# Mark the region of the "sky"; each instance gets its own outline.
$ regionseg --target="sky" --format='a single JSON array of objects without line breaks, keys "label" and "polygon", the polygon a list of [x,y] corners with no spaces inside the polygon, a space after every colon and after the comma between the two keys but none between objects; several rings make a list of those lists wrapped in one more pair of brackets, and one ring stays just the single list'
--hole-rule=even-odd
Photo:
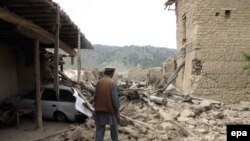
[{"label": "sky", "polygon": [[164,10],[165,7],[164,4],[167,0],[53,0],[60,5],[61,9],[65,11],[69,15],[71,19],[80,29],[85,35],[88,40],[93,44],[113,45],[117,46],[136,45],[142,46],[149,45],[157,47],[161,47],[176,48],[176,25],[175,12],[173,11]]}]

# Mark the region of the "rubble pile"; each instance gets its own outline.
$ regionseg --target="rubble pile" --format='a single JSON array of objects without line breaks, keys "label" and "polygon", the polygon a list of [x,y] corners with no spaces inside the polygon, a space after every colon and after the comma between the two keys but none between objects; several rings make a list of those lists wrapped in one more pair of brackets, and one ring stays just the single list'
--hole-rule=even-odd
[{"label": "rubble pile", "polygon": [[[119,128],[119,139],[123,141],[168,141],[192,141],[196,140],[205,141],[222,141],[226,140],[226,124],[250,124],[250,110],[249,112],[250,102],[243,102],[231,105],[226,105],[216,101],[194,97],[183,94],[173,86],[171,85],[163,92],[152,89],[152,87],[130,88],[129,86],[119,85],[119,92],[121,103],[121,118]],[[93,119],[88,119],[87,121],[79,126],[75,126],[74,130],[66,132],[48,139],[47,137],[46,140],[74,140],[93,141],[95,134],[95,124]],[[81,83],[83,86],[81,87],[82,93],[87,92],[83,89],[87,87],[91,88],[94,87],[92,83],[88,84]],[[151,96],[167,100],[167,102],[163,103],[150,99]],[[105,137],[105,141],[111,140],[110,135],[110,131],[106,129]],[[91,103],[92,94],[89,92],[84,94]]]},{"label": "rubble pile", "polygon": [[[118,82],[118,92],[120,97],[121,105],[120,113],[121,117],[119,127],[119,140],[124,141],[203,141],[222,141],[226,140],[226,125],[231,124],[250,124],[250,102],[241,102],[236,104],[226,105],[217,101],[191,96],[174,87],[172,83],[175,79],[179,71],[184,64],[184,61],[180,66],[176,68],[174,72],[165,79],[165,78],[161,80],[159,85],[148,83],[138,83]],[[73,126],[71,130],[66,131],[51,137],[47,137],[43,140],[49,140],[53,141],[57,140],[82,141],[93,141],[95,134],[95,124],[93,119],[89,119],[85,122],[78,126]],[[73,81],[61,72],[61,82],[66,85],[74,87],[78,89],[82,97],[88,101],[87,106],[92,110],[93,96],[95,89],[95,82],[91,81],[84,81],[79,84]],[[111,140],[110,135],[110,131],[106,129],[105,137],[105,141]]]}]

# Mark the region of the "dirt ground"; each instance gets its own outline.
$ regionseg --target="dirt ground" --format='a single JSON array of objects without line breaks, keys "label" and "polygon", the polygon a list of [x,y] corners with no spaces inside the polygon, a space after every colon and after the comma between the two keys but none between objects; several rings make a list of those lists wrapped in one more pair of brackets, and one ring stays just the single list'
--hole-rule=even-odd
[{"label": "dirt ground", "polygon": [[43,130],[36,130],[35,127],[35,122],[32,121],[32,120],[25,118],[21,118],[20,121],[20,126],[18,130],[16,126],[17,125],[14,125],[10,127],[2,129],[0,129],[0,140],[3,141],[32,141],[40,139],[57,132],[63,130],[70,128],[70,127],[80,125],[76,123],[65,123],[61,122],[51,121],[46,120],[43,122],[44,128]]},{"label": "dirt ground", "polygon": [[[243,102],[231,105],[221,105],[209,103],[201,103],[197,104],[184,102],[176,100],[169,99],[167,106],[155,105],[165,114],[163,118],[158,112],[154,110],[141,100],[128,100],[124,98],[121,101],[122,106],[126,105],[121,114],[122,114],[134,120],[139,121],[138,123],[132,122],[128,120],[122,119],[119,126],[119,140],[122,141],[226,141],[226,124],[250,124],[250,110],[249,112],[250,102]],[[54,131],[58,132],[57,130],[61,131],[70,127],[74,129],[72,130],[65,132],[40,140],[41,141],[93,141],[95,134],[95,127],[94,120],[90,119],[85,123],[72,125],[63,123],[45,122],[45,130],[41,132],[36,132],[31,129],[24,126],[16,134],[22,136],[23,133],[27,134],[23,137],[27,140],[34,140],[35,138],[39,138],[46,135],[50,135]],[[2,136],[6,139],[13,139],[9,141],[13,141],[19,137],[10,135],[10,131],[17,131],[15,128],[10,130],[7,130],[0,134]],[[105,135],[104,141],[111,141],[109,128],[108,126]],[[180,126],[176,126],[177,123]],[[11,133],[15,135],[15,132]]]},{"label": "dirt ground", "polygon": [[[168,102],[166,106],[160,105],[155,105],[165,114],[163,118],[159,113],[148,106],[148,104],[141,100],[129,100],[125,98],[121,98],[121,104],[122,106],[126,105],[121,114],[139,122],[139,123],[132,122],[128,120],[122,119],[119,126],[119,140],[122,141],[197,141],[226,141],[226,124],[250,124],[250,102],[242,102],[237,104],[227,105],[221,105],[210,103],[203,103],[203,102],[196,104],[183,102],[178,100],[168,99]],[[6,129],[1,129],[0,132],[1,141],[37,141],[35,140],[44,141],[93,141],[95,134],[95,124],[93,119],[89,119],[84,123],[60,123],[53,121],[44,121],[44,129],[40,131],[35,129],[35,125],[33,121],[21,119],[20,129],[16,129],[16,126]],[[108,126],[105,135],[104,141],[111,141],[109,128]],[[175,125],[177,124],[186,130],[183,130]],[[60,132],[60,131],[68,130],[65,132]],[[59,133],[60,134],[52,135],[55,133]]]}]

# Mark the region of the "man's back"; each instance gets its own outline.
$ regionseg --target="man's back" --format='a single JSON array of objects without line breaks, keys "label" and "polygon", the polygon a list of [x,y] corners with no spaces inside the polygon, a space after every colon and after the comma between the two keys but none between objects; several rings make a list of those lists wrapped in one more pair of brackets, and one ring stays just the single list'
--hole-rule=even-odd
[{"label": "man's back", "polygon": [[112,102],[112,88],[114,81],[109,77],[103,77],[103,78],[99,80],[96,87],[95,104],[95,111],[98,112],[98,111],[111,113],[115,113],[115,111]]}]

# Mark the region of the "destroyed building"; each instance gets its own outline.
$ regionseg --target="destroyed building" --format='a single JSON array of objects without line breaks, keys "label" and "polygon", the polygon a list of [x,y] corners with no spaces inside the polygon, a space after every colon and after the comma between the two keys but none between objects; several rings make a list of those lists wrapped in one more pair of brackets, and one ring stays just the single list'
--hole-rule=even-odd
[{"label": "destroyed building", "polygon": [[[50,0],[14,0],[8,1],[4,0],[0,0],[0,74],[0,103],[7,97],[18,94],[35,87],[35,49],[36,47],[40,48],[40,58],[38,57],[41,61],[39,66],[41,69],[45,67],[43,55],[43,50],[46,48],[54,48],[57,40],[56,31],[57,12],[60,7],[55,3]],[[79,48],[90,48],[92,47],[90,43],[80,31],[78,27],[71,21],[64,11],[60,10],[59,13],[60,24],[59,37],[59,47],[72,57],[76,55],[75,49]]]},{"label": "destroyed building", "polygon": [[178,67],[185,60],[185,65],[179,73],[176,82],[176,86],[187,92],[204,97],[222,101],[228,103],[232,103],[244,100],[250,100],[250,76],[243,68],[246,63],[242,55],[242,52],[249,52],[250,48],[250,24],[249,20],[250,16],[250,1],[248,0],[237,1],[233,0],[197,0],[193,1],[189,0],[169,0],[165,3],[167,10],[175,10],[177,26],[177,44],[178,58],[177,63]]}]

